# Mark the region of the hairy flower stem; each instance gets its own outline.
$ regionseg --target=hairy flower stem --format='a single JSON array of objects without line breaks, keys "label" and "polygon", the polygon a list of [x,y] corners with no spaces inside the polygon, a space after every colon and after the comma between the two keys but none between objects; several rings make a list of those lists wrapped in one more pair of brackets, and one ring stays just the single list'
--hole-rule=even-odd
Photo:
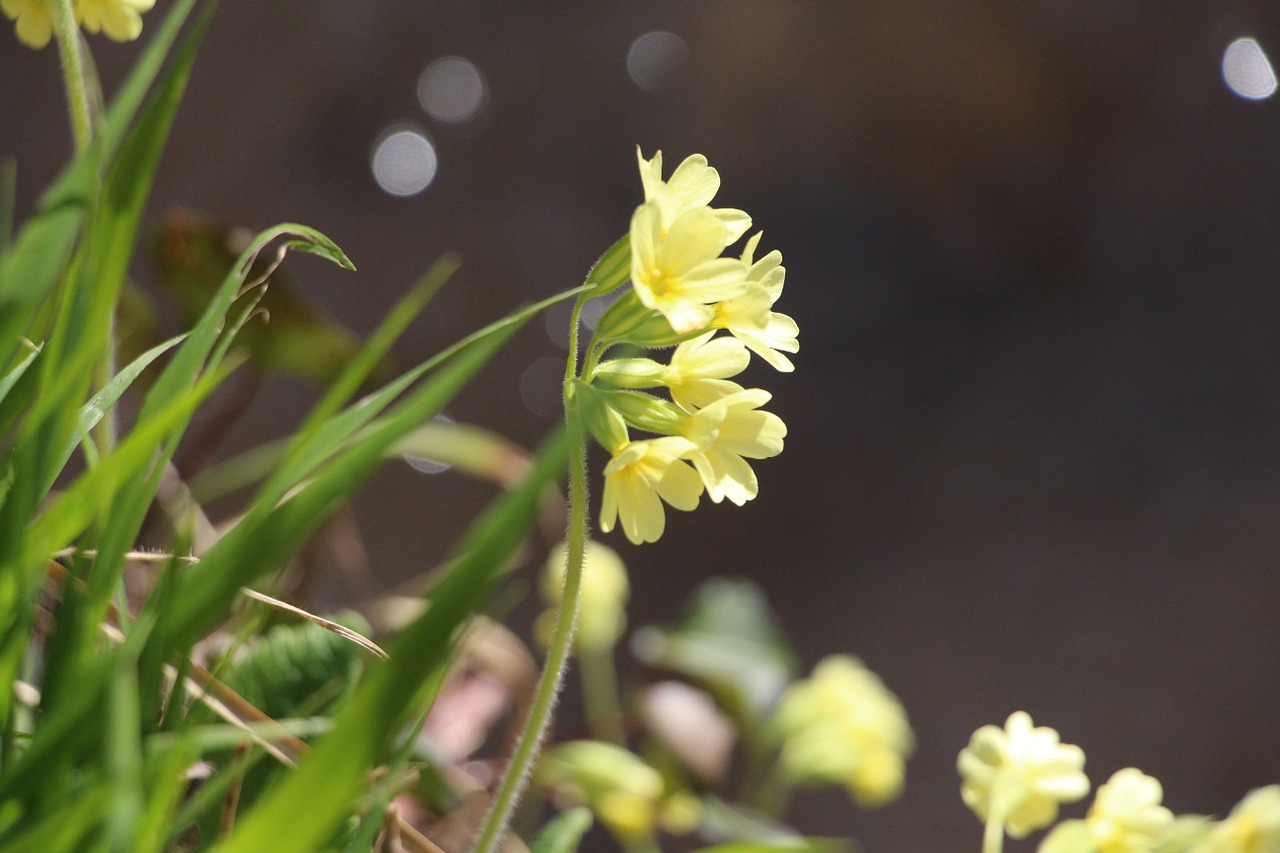
[{"label": "hairy flower stem", "polygon": [[89,102],[85,71],[81,49],[79,29],[75,21],[71,0],[54,0],[53,7],[54,26],[66,88],[70,121],[77,152],[82,152],[89,146],[92,136]]},{"label": "hairy flower stem", "polygon": [[572,379],[576,375],[577,331],[580,314],[585,298],[580,294],[571,316],[570,354],[565,383],[564,400],[567,426],[574,438],[575,447],[569,462],[569,525],[564,587],[556,624],[529,714],[502,778],[474,849],[475,853],[494,853],[499,848],[512,812],[519,801],[548,728],[557,697],[563,683],[577,625],[587,531],[586,514],[586,478],[585,435],[578,412],[578,402],[572,391]]}]

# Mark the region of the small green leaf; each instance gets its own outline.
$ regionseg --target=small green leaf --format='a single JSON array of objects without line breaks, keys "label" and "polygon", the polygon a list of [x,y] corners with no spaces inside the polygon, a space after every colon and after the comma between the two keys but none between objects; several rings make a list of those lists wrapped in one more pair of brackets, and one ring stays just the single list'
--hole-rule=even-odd
[{"label": "small green leaf", "polygon": [[541,830],[530,846],[530,853],[575,853],[580,845],[582,838],[593,824],[593,814],[587,807],[575,807],[562,812],[546,824]]}]

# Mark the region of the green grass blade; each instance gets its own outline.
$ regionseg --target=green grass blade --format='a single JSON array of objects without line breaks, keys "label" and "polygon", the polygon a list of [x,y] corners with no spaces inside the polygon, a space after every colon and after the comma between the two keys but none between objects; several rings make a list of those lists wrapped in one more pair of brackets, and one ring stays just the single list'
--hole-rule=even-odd
[{"label": "green grass blade", "polygon": [[280,566],[315,529],[373,473],[388,448],[421,423],[438,413],[464,386],[517,328],[513,327],[466,348],[394,409],[394,416],[333,458],[307,486],[282,503],[270,496],[260,496],[240,523],[217,543],[183,577],[171,607],[160,617],[175,633],[178,648],[195,641],[220,620],[240,588]]},{"label": "green grass blade", "polygon": [[[323,848],[349,812],[366,770],[383,759],[398,728],[425,696],[424,687],[448,660],[455,631],[483,602],[498,571],[515,551],[535,521],[539,498],[545,486],[562,475],[571,444],[563,430],[550,439],[539,453],[533,468],[518,488],[503,495],[473,524],[455,550],[456,566],[433,593],[430,610],[401,633],[387,661],[377,666],[360,686],[330,733],[319,743],[311,756],[253,809],[218,853],[253,853],[264,850],[287,849],[301,853]],[[313,816],[302,823],[294,819],[299,813]]]}]

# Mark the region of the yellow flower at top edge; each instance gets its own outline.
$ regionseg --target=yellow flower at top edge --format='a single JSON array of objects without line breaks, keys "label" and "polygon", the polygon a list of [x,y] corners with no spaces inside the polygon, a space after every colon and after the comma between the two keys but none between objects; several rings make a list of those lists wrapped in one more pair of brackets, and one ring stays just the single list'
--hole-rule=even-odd
[{"label": "yellow flower at top edge", "polygon": [[772,398],[770,393],[761,389],[748,389],[722,397],[694,413],[686,423],[684,434],[698,446],[688,457],[701,477],[709,497],[717,504],[726,498],[740,506],[758,495],[758,481],[746,459],[761,459],[774,457],[781,453],[787,428],[777,415],[758,409]]},{"label": "yellow flower at top edge", "polygon": [[664,501],[677,509],[688,511],[695,509],[703,490],[703,482],[695,470],[681,459],[697,449],[697,445],[681,436],[668,436],[627,442],[615,449],[613,457],[604,469],[605,482],[599,526],[603,532],[610,532],[619,518],[627,538],[634,544],[656,541],[662,535],[665,525]]},{"label": "yellow flower at top edge", "polygon": [[53,13],[49,3],[44,0],[0,0],[0,10],[11,20],[15,21],[15,30],[19,41],[31,48],[38,49],[45,47],[52,39],[53,31]]},{"label": "yellow flower at top edge", "polygon": [[76,13],[86,32],[94,34],[103,32],[114,41],[121,42],[134,40],[141,34],[142,28],[141,13],[148,11],[154,6],[155,0],[77,0]]},{"label": "yellow flower at top edge", "polygon": [[1060,743],[1058,732],[1048,727],[1034,727],[1030,715],[1020,711],[1009,716],[1004,729],[991,725],[982,727],[973,734],[969,745],[959,754],[957,766],[963,781],[961,792],[964,802],[984,821],[994,818],[1004,825],[1011,837],[1020,838],[1053,822],[1057,815],[1059,803],[1079,800],[1087,794],[1090,785],[1083,771],[1084,755],[1080,747]]},{"label": "yellow flower at top edge", "polygon": [[696,207],[679,214],[664,232],[661,214],[656,202],[647,202],[635,211],[630,229],[631,259],[631,278],[634,291],[643,305],[663,314],[675,333],[681,335],[706,328],[715,315],[712,303],[739,296],[748,291],[747,270],[739,258],[719,257],[728,244],[728,230],[708,207]]},{"label": "yellow flower at top edge", "polygon": [[[700,154],[689,155],[676,169],[668,181],[662,179],[662,151],[657,151],[651,160],[646,161],[637,145],[637,158],[646,201],[656,204],[659,211],[661,226],[664,232],[681,213],[694,208],[708,206],[720,188],[720,178],[717,170],[709,166],[706,157]],[[728,229],[727,245],[735,242],[750,228],[751,219],[745,212],[737,209],[721,208],[712,211]]]},{"label": "yellow flower at top edge", "polygon": [[1135,768],[1126,768],[1115,772],[1107,783],[1099,787],[1085,822],[1094,848],[1101,853],[1152,853],[1173,821],[1173,813],[1161,805],[1162,787],[1159,781]]},{"label": "yellow flower at top edge", "polygon": [[1252,791],[1244,797],[1227,818],[1217,825],[1203,843],[1193,848],[1193,853],[1280,853],[1280,785],[1270,785]]},{"label": "yellow flower at top edge", "polygon": [[905,760],[914,749],[914,736],[900,701],[858,658],[838,654],[824,659],[814,669],[811,678],[794,683],[781,698],[772,723],[782,737],[781,763],[791,778],[797,782],[843,784],[857,802],[870,807],[896,798],[903,786]]}]

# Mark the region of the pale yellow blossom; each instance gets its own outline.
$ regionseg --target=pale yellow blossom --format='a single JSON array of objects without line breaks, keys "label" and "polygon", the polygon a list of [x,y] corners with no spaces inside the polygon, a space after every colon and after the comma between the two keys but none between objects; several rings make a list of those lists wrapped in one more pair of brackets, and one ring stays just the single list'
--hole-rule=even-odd
[{"label": "pale yellow blossom", "polygon": [[1059,803],[1079,800],[1087,794],[1090,785],[1083,771],[1084,755],[1080,747],[1060,743],[1058,733],[1049,727],[1034,727],[1030,715],[1020,711],[1009,716],[1004,729],[992,725],[984,726],[975,732],[968,747],[959,754],[957,765],[962,779],[962,799],[984,821],[993,820],[1004,826],[1013,838],[1022,838],[1032,831],[1052,823],[1056,817]]},{"label": "pale yellow blossom", "polygon": [[658,438],[627,442],[619,446],[604,470],[605,483],[599,525],[603,532],[610,532],[619,518],[627,538],[635,544],[655,541],[662,536],[665,525],[664,501],[677,509],[688,511],[696,508],[703,489],[703,483],[698,473],[681,459],[697,449],[696,444],[681,436],[667,436]]},{"label": "pale yellow blossom", "polygon": [[721,397],[743,390],[742,386],[728,379],[744,371],[750,361],[744,343],[732,337],[714,337],[714,332],[709,332],[684,342],[677,346],[661,376],[661,381],[670,391],[673,401],[689,412],[705,407]]},{"label": "pale yellow blossom", "polygon": [[697,445],[697,450],[689,453],[688,457],[701,477],[710,498],[717,503],[726,498],[740,506],[758,495],[758,481],[746,459],[770,458],[781,453],[787,431],[784,422],[776,415],[758,409],[772,398],[770,393],[761,389],[748,389],[721,397],[694,413],[685,424],[684,435]]},{"label": "pale yellow blossom", "polygon": [[728,230],[707,207],[696,207],[681,213],[664,233],[660,212],[655,202],[649,202],[637,208],[633,216],[630,233],[633,289],[643,305],[663,314],[675,333],[681,335],[706,328],[716,314],[711,304],[739,296],[748,291],[747,270],[739,258],[719,257],[727,245]]},{"label": "pale yellow blossom", "polygon": [[589,806],[615,835],[624,840],[636,840],[651,836],[656,828],[665,785],[659,772],[627,749],[605,742],[581,740],[564,743],[549,749],[540,760],[537,774],[540,782],[553,789],[559,799],[575,804]]},{"label": "pale yellow blossom", "polygon": [[141,13],[148,11],[154,6],[155,0],[77,0],[76,13],[86,32],[95,34],[103,31],[111,39],[119,42],[130,41],[138,38],[142,30]]},{"label": "pale yellow blossom", "polygon": [[1163,792],[1159,781],[1135,768],[1125,768],[1115,773],[1106,784],[1099,787],[1086,819],[1090,838],[1095,849],[1101,853],[1151,853],[1173,820],[1173,814],[1160,804]]},{"label": "pale yellow blossom", "polygon": [[815,667],[810,679],[795,682],[781,698],[772,723],[783,737],[781,759],[787,774],[796,782],[843,784],[855,800],[864,805],[877,805],[893,799],[902,791],[905,760],[914,748],[914,737],[901,703],[861,661],[851,656],[839,655],[826,658]]},{"label": "pale yellow blossom", "polygon": [[[676,169],[668,181],[662,179],[662,151],[657,151],[651,160],[646,161],[637,146],[637,158],[646,201],[655,203],[659,211],[661,226],[665,231],[680,214],[696,207],[707,207],[719,190],[720,180],[718,171],[708,165],[706,157],[700,154],[689,155]],[[735,242],[750,228],[751,218],[741,210],[723,208],[712,211],[728,230],[727,245]]]},{"label": "pale yellow blossom", "polygon": [[[590,541],[586,544],[581,585],[581,600],[576,641],[580,646],[592,648],[609,648],[618,640],[626,626],[626,605],[629,595],[629,583],[625,565],[617,552],[602,542]],[[563,595],[565,573],[566,551],[563,545],[552,550],[547,559],[541,581],[540,590],[545,601],[549,604],[558,605]],[[558,610],[550,610],[543,617],[554,618]]]},{"label": "pale yellow blossom", "polygon": [[15,21],[15,30],[19,41],[31,48],[39,49],[44,47],[51,41],[53,33],[53,10],[48,0],[0,0],[0,10],[11,20]]},{"label": "pale yellow blossom", "polygon": [[1280,785],[1270,785],[1252,791],[1244,797],[1227,818],[1215,826],[1204,842],[1194,848],[1194,853],[1280,853]]},{"label": "pale yellow blossom", "polygon": [[785,280],[785,267],[781,266],[782,255],[775,249],[757,261],[752,259],[762,234],[757,232],[746,244],[741,259],[747,269],[748,290],[741,296],[721,302],[714,306],[715,315],[710,325],[715,328],[724,328],[740,339],[754,352],[780,372],[793,372],[794,364],[782,353],[794,353],[798,351],[798,325],[790,316],[770,310],[781,295]]}]

